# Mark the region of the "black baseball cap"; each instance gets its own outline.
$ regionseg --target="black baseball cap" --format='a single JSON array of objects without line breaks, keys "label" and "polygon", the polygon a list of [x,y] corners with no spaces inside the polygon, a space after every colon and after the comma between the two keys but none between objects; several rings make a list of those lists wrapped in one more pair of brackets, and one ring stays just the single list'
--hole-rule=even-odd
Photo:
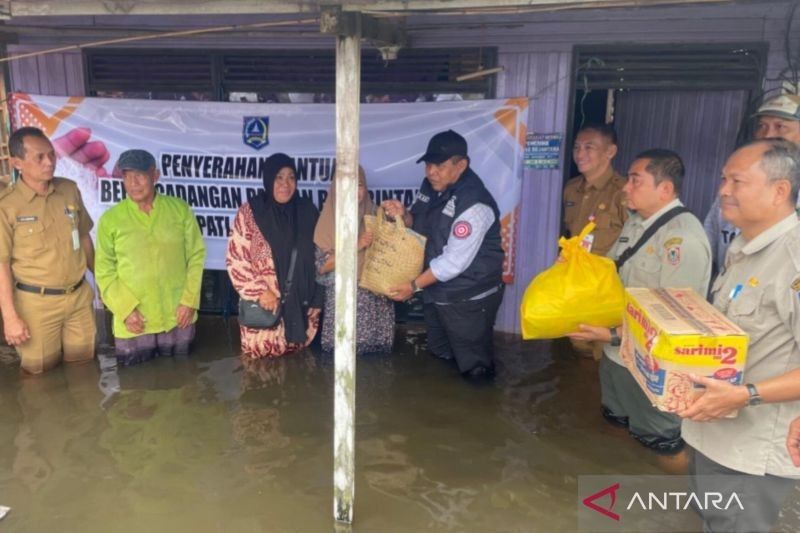
[{"label": "black baseball cap", "polygon": [[449,130],[435,134],[430,140],[426,152],[417,160],[417,164],[423,161],[427,163],[440,164],[454,156],[458,156],[467,157],[467,142],[461,135],[452,130]]},{"label": "black baseball cap", "polygon": [[139,149],[133,149],[125,151],[121,154],[118,160],[117,165],[120,171],[131,170],[135,170],[143,172],[147,172],[156,166],[156,162],[154,156],[145,150]]}]

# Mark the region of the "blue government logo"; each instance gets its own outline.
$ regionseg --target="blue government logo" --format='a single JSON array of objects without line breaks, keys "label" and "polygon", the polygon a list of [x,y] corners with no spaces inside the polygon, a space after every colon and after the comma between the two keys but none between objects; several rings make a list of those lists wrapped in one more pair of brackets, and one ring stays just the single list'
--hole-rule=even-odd
[{"label": "blue government logo", "polygon": [[258,150],[269,144],[268,134],[269,134],[269,116],[259,117],[249,117],[245,116],[243,119],[243,143]]}]

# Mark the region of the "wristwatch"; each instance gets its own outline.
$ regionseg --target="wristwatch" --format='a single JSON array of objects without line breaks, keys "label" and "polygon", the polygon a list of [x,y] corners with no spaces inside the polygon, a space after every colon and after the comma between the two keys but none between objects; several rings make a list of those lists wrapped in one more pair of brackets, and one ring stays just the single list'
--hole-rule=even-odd
[{"label": "wristwatch", "polygon": [[610,328],[610,332],[611,336],[610,345],[615,347],[619,347],[621,344],[621,340],[617,332],[617,328]]},{"label": "wristwatch", "polygon": [[749,383],[744,385],[747,388],[749,396],[747,403],[748,406],[756,406],[762,404],[763,400],[757,389],[755,385]]},{"label": "wristwatch", "polygon": [[416,283],[416,280],[413,280],[411,281],[412,293],[416,293],[422,291],[422,288],[418,287]]}]

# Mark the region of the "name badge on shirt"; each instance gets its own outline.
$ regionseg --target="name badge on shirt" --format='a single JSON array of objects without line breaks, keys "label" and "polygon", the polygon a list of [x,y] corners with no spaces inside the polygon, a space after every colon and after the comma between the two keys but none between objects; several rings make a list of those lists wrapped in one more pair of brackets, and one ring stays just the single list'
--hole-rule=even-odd
[{"label": "name badge on shirt", "polygon": [[587,252],[591,252],[594,240],[594,236],[591,232],[581,241],[581,245]]},{"label": "name badge on shirt", "polygon": [[456,197],[451,197],[441,212],[446,216],[453,217],[455,214],[455,203]]},{"label": "name badge on shirt", "polygon": [[38,216],[17,216],[16,219],[17,222],[34,222],[38,220]]},{"label": "name badge on shirt", "polygon": [[416,199],[416,200],[424,203],[428,203],[431,199],[426,195],[421,192],[417,192]]},{"label": "name badge on shirt", "polygon": [[74,206],[70,205],[65,209],[65,214],[71,221],[73,228],[71,234],[72,239],[73,251],[76,251],[80,249],[80,243],[79,232],[76,225],[77,215],[77,211]]},{"label": "name badge on shirt", "polygon": [[618,240],[618,242],[623,243],[627,243],[629,241],[629,237],[620,237]]}]

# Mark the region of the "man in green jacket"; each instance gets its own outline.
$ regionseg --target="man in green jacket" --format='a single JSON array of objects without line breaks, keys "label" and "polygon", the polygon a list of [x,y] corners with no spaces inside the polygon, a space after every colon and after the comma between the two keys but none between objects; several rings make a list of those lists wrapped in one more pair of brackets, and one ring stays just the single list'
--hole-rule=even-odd
[{"label": "man in green jacket", "polygon": [[161,355],[187,354],[194,336],[205,255],[205,246],[195,217],[187,203],[180,199],[158,193],[155,186],[160,175],[154,157],[146,151],[135,149],[122,153],[117,164],[123,178],[126,198],[101,216],[98,225],[95,276],[104,302],[114,315],[113,327],[117,360],[120,365],[133,365]]}]

